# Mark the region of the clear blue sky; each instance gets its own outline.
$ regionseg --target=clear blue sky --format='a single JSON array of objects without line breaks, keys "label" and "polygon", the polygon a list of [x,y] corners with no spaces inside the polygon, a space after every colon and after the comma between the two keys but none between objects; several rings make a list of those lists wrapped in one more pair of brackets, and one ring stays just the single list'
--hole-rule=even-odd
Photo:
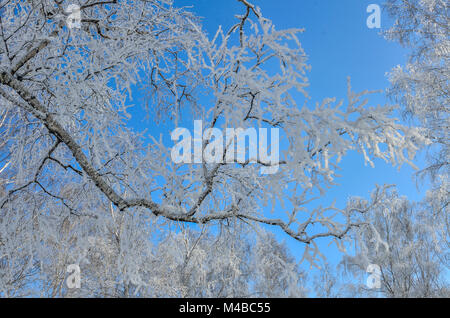
[{"label": "clear blue sky", "polygon": [[[312,68],[309,74],[310,86],[308,90],[312,101],[320,101],[327,96],[345,100],[347,87],[346,77],[351,76],[353,89],[359,91],[366,89],[373,90],[386,89],[389,84],[385,73],[398,64],[405,64],[408,52],[395,43],[386,41],[379,33],[381,29],[369,29],[366,25],[366,20],[369,15],[366,11],[367,6],[372,3],[381,5],[382,1],[367,0],[252,0],[254,4],[261,7],[264,16],[272,20],[277,28],[306,28],[305,32],[300,38],[302,45],[309,57],[309,63]],[[424,194],[424,186],[418,191],[413,175],[414,169],[404,166],[400,171],[381,161],[375,161],[375,169],[365,165],[361,155],[355,153],[349,155],[343,160],[340,173],[342,177],[337,181],[342,185],[329,190],[323,200],[324,204],[336,199],[339,206],[343,206],[350,195],[367,196],[374,188],[376,184],[396,184],[400,194],[404,194],[413,200],[418,200]],[[192,6],[190,10],[203,18],[204,29],[213,36],[220,24],[226,29],[236,22],[234,15],[243,13],[243,6],[235,0],[175,0],[175,6]],[[277,231],[278,238],[286,240],[296,257],[300,256],[303,249],[301,245]],[[336,264],[341,257],[334,248],[326,247],[328,242],[324,241],[322,244],[330,262]],[[382,30],[392,23],[383,11],[381,23]],[[164,126],[155,129],[151,120],[149,126],[152,133],[167,133]],[[374,98],[370,102],[383,104],[388,102],[382,94]],[[417,160],[418,165],[423,166],[423,160]],[[139,123],[139,128],[146,125]]]}]

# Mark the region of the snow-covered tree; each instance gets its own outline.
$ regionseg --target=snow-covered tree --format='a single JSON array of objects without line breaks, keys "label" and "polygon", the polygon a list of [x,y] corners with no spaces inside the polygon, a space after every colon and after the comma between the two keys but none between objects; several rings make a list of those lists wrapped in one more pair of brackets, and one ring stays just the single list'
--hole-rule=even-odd
[{"label": "snow-covered tree", "polygon": [[[448,214],[442,212],[442,202],[438,203],[436,199],[427,198],[421,203],[412,203],[405,197],[400,196],[393,190],[386,193],[386,197],[380,205],[364,216],[367,226],[361,227],[356,233],[356,253],[352,256],[345,256],[344,261],[345,269],[360,278],[356,280],[358,284],[348,284],[347,289],[351,287],[358,291],[359,296],[372,296],[380,294],[386,297],[448,297],[449,288],[448,273],[450,266],[448,218]],[[371,264],[379,268],[381,288],[366,285],[367,270]],[[368,271],[374,273],[373,269]],[[379,244],[380,240],[384,244]]]},{"label": "snow-covered tree", "polygon": [[[398,42],[410,49],[409,62],[404,66],[398,66],[390,72],[390,80],[392,85],[389,91],[390,95],[403,105],[405,114],[422,124],[427,130],[427,135],[431,142],[431,146],[429,154],[430,165],[421,172],[423,176],[427,175],[431,176],[439,182],[448,183],[447,179],[439,181],[439,176],[449,175],[449,129],[450,125],[449,116],[450,95],[449,90],[450,66],[450,24],[449,5],[448,1],[436,0],[388,0],[386,4],[387,11],[395,20],[394,26],[385,33],[387,38]],[[444,188],[449,186],[443,185]]]},{"label": "snow-covered tree", "polygon": [[[43,293],[53,296],[61,294],[61,274],[67,263],[97,264],[96,249],[106,260],[104,292],[109,294],[113,285],[123,295],[138,294],[150,277],[145,264],[151,260],[151,237],[141,227],[173,228],[181,223],[222,226],[238,222],[275,226],[305,245],[305,258],[313,262],[320,254],[315,239],[329,237],[339,243],[359,221],[360,215],[379,203],[380,196],[374,195],[372,201],[352,200],[347,207],[311,207],[311,201],[333,184],[340,160],[351,150],[357,150],[370,165],[376,157],[398,165],[411,162],[417,149],[425,140],[420,130],[403,126],[393,116],[395,107],[388,105],[371,106],[366,96],[371,92],[354,93],[348,84],[347,101],[336,102],[332,97],[312,105],[308,98],[307,57],[300,44],[301,29],[277,30],[258,8],[246,0],[241,0],[243,12],[231,28],[209,35],[203,31],[198,18],[184,8],[175,8],[170,0],[99,1],[93,0],[75,0],[80,10],[80,28],[66,21],[74,15],[65,11],[74,2],[50,0],[0,0],[0,125],[1,145],[0,168],[1,192],[0,203],[2,294],[9,295],[17,276],[24,284],[29,271],[50,268],[55,270]],[[204,128],[280,128],[281,145],[280,162],[273,163],[259,157],[240,162],[183,164],[172,162],[169,146],[156,136],[146,136],[133,130],[130,121],[133,93],[142,86],[151,98],[142,105],[150,115],[167,121],[175,128],[186,113],[204,122]],[[296,280],[286,254],[269,251],[262,242],[257,248],[272,254],[263,256],[267,262],[287,269],[282,283],[289,291],[287,295],[299,295],[292,285]],[[196,283],[181,275],[178,295],[197,295]],[[262,175],[259,169],[279,166],[277,173]],[[237,262],[230,264],[228,276],[235,274]],[[223,155],[234,151],[227,143]],[[271,274],[258,267],[259,272],[269,278]],[[161,274],[158,279],[177,279]],[[257,291],[268,295],[267,286]],[[201,148],[207,147],[211,140],[204,140]],[[189,237],[184,252],[192,244]],[[199,251],[195,261],[203,261]],[[183,265],[174,259],[172,266]],[[92,277],[101,273],[92,269]]]},{"label": "snow-covered tree", "polygon": [[[399,195],[394,191],[369,213],[364,216],[366,223],[372,225],[361,227],[363,230],[358,237],[358,254],[355,258],[348,257],[345,262],[350,268],[364,274],[369,264],[381,265],[382,288],[381,293],[389,297],[428,297],[448,295],[448,282],[442,279],[448,269],[448,238],[449,232],[448,221],[449,185],[448,181],[449,167],[449,112],[450,40],[450,23],[448,2],[437,0],[388,0],[385,5],[386,10],[395,21],[393,26],[384,33],[387,38],[398,42],[410,50],[408,65],[395,67],[389,74],[391,85],[388,91],[389,95],[402,106],[403,113],[410,118],[412,124],[422,126],[429,142],[429,166],[419,172],[420,177],[430,176],[434,182],[422,202],[414,203]],[[364,284],[360,286],[359,293],[373,295]],[[384,241],[385,245],[380,245],[379,241]]]},{"label": "snow-covered tree", "polygon": [[343,293],[342,288],[346,285],[339,280],[339,274],[330,264],[326,263],[321,266],[319,273],[314,276],[313,281],[314,291],[316,297],[325,298],[335,298],[342,297]]},{"label": "snow-covered tree", "polygon": [[[20,246],[11,246],[27,237],[32,231],[24,225],[19,228],[14,223],[9,225],[8,230],[15,228],[15,233],[4,232],[8,238],[0,249],[4,256],[0,271],[1,287],[0,296],[15,297],[31,296],[36,297],[302,297],[306,296],[306,276],[290,253],[287,246],[276,241],[271,234],[261,229],[256,232],[247,226],[239,224],[222,227],[218,233],[209,233],[209,227],[204,227],[199,231],[184,227],[165,231],[137,215],[130,217],[118,218],[111,209],[110,219],[103,218],[101,225],[94,219],[80,223],[77,217],[61,218],[63,224],[54,224],[55,232],[39,232],[40,238],[35,233],[33,251],[39,251],[33,257],[33,268],[28,263],[30,256],[27,251],[21,252]],[[68,288],[67,281],[68,276],[67,269],[70,264],[76,264],[80,267],[81,279],[81,288]],[[51,215],[38,219],[42,224],[58,218]],[[79,259],[73,258],[82,255]]]}]

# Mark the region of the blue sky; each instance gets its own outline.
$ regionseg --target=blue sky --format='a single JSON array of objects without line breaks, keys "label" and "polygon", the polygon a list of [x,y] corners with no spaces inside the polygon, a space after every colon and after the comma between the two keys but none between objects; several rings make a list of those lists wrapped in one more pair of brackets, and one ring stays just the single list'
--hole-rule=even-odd
[{"label": "blue sky", "polygon": [[[382,12],[381,29],[369,29],[366,24],[366,20],[369,15],[366,11],[367,5],[374,3],[382,6],[382,2],[371,0],[254,0],[251,2],[260,7],[265,17],[271,19],[278,29],[289,28],[305,28],[306,30],[300,38],[303,47],[309,57],[309,63],[311,70],[308,75],[310,83],[308,90],[312,102],[319,101],[326,97],[335,97],[339,100],[345,99],[347,90],[347,76],[351,77],[353,90],[357,91],[366,90],[385,90],[389,84],[385,73],[398,64],[405,64],[408,52],[395,43],[387,41],[378,33],[391,24],[386,14]],[[342,162],[341,178],[337,181],[340,185],[328,191],[322,202],[330,202],[336,199],[338,205],[342,207],[349,196],[355,195],[367,197],[377,184],[396,184],[399,192],[413,200],[418,200],[423,196],[425,187],[418,188],[413,177],[414,170],[406,165],[399,170],[380,160],[375,161],[375,169],[365,165],[362,155],[351,153]],[[193,6],[189,9],[203,18],[203,28],[213,36],[220,24],[225,30],[236,21],[234,15],[243,13],[243,6],[235,0],[175,0],[175,6]],[[276,230],[278,238],[284,239],[296,257],[300,257],[303,247],[297,242]],[[335,264],[340,260],[340,254],[333,248],[327,247],[328,243],[325,239],[321,244],[324,248],[323,252],[328,256],[330,263]],[[162,126],[155,129],[152,121],[146,123],[153,133],[167,133],[166,127]],[[384,104],[388,102],[382,93],[371,98],[371,103]],[[417,160],[418,167],[423,166],[423,157]],[[138,126],[143,129],[141,122]]]}]

